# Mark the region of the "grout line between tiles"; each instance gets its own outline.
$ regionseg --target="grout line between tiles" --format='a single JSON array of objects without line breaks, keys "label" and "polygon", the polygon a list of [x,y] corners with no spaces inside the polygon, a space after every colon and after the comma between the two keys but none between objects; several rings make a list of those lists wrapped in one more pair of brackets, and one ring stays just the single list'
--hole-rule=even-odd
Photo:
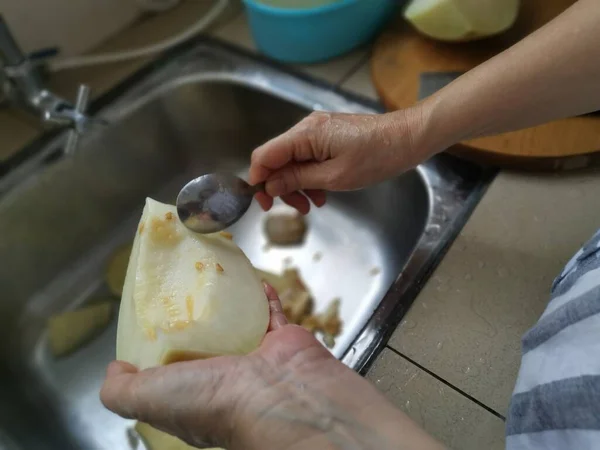
[{"label": "grout line between tiles", "polygon": [[431,371],[407,356],[393,348],[388,345],[385,347],[397,355],[426,373],[458,393],[467,398],[490,413],[504,421],[506,421],[505,415],[504,416],[493,409],[484,404],[480,401],[470,395],[459,388],[451,384]]},{"label": "grout line between tiles", "polygon": [[367,64],[370,58],[370,51],[369,51],[355,63],[339,80],[339,81],[335,83],[335,87],[338,88],[340,87],[354,75],[359,70],[363,67],[363,65]]}]

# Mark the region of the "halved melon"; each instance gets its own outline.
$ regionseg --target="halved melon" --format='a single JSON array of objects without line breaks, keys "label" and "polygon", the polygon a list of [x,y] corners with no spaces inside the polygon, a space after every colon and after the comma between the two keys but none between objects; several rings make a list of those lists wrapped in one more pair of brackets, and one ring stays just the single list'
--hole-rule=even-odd
[{"label": "halved melon", "polygon": [[520,6],[520,0],[412,0],[405,10],[404,17],[420,32],[432,38],[445,41],[468,41],[501,33],[509,29],[516,21]]}]

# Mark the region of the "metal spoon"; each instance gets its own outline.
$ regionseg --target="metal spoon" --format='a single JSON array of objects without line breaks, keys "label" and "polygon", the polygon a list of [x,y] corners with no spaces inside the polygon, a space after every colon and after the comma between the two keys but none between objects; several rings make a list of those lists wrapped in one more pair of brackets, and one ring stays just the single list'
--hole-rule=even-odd
[{"label": "metal spoon", "polygon": [[240,178],[232,174],[224,173],[213,173],[200,176],[186,184],[181,190],[177,198],[176,205],[179,218],[186,227],[195,232],[204,234],[218,232],[237,222],[247,211],[256,193],[264,190],[264,183],[256,186],[251,186]]}]

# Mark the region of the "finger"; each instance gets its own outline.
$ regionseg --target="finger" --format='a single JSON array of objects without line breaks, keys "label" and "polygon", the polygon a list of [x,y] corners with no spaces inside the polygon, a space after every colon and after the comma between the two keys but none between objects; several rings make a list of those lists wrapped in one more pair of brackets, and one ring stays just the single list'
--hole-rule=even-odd
[{"label": "finger", "polygon": [[252,154],[251,159],[251,165],[249,173],[249,182],[253,185],[265,181],[275,172],[292,162],[307,162],[315,159],[314,150],[312,146],[314,140],[309,137],[318,134],[315,129],[314,121],[308,122],[309,116],[284,133],[272,139],[256,149]]},{"label": "finger", "polygon": [[289,131],[271,140],[254,150],[251,157],[251,165],[249,171],[249,184],[254,185],[263,182],[275,171],[292,161],[294,153],[294,133]]},{"label": "finger", "polygon": [[277,293],[273,287],[266,283],[264,283],[265,292],[269,303],[270,313],[270,321],[268,331],[273,331],[278,329],[288,324],[288,322],[283,310],[279,297]]},{"label": "finger", "polygon": [[320,208],[321,207],[325,205],[326,201],[326,192],[323,190],[318,190],[309,189],[304,191],[304,193],[312,202],[316,206]]},{"label": "finger", "polygon": [[[119,364],[119,367],[110,369],[111,373],[105,380],[100,393],[100,398],[105,407],[124,418],[134,419],[172,429],[187,419],[183,416],[177,418],[173,414],[173,407],[177,406],[181,412],[192,407],[197,407],[196,416],[199,420],[210,411],[204,411],[201,406],[212,400],[216,401],[215,396],[221,387],[225,374],[236,364],[231,357],[216,357],[211,359],[182,362],[141,371],[129,371],[126,365]],[[189,404],[191,389],[194,393],[194,405]]]},{"label": "finger", "polygon": [[273,198],[271,197],[267,194],[263,192],[258,192],[255,196],[256,199],[261,207],[264,211],[269,211],[271,208],[273,204]]},{"label": "finger", "polygon": [[113,361],[108,365],[106,376],[107,378],[121,375],[122,374],[133,373],[137,373],[138,369],[133,365],[126,362],[120,361]]},{"label": "finger", "polygon": [[299,325],[291,324],[267,334],[257,352],[276,366],[283,365],[290,362],[300,351],[306,355],[309,351],[311,360],[336,360],[332,353],[322,345],[315,337],[315,336],[303,327]]},{"label": "finger", "polygon": [[282,196],[289,193],[302,190],[309,190],[324,189],[331,190],[335,189],[335,175],[339,170],[337,161],[332,160],[321,162],[315,162],[299,164],[290,164],[272,173],[267,180],[265,186],[265,191],[272,197]]},{"label": "finger", "polygon": [[132,399],[131,391],[132,392],[139,373],[136,371],[129,371],[123,363],[118,361],[110,364],[107,370],[107,375],[100,393],[100,398],[105,407],[119,415],[126,418],[138,418],[136,414],[137,404]]},{"label": "finger", "polygon": [[281,197],[282,201],[292,207],[299,211],[301,214],[306,215],[310,210],[310,204],[308,200],[304,195],[299,192],[292,192]]}]

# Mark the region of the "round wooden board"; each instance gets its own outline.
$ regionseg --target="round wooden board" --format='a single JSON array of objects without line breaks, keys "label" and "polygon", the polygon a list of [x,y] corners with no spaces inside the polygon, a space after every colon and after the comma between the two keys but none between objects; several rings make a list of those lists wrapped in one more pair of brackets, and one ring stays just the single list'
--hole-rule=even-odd
[{"label": "round wooden board", "polygon": [[[371,73],[374,85],[387,109],[394,110],[409,107],[417,101],[421,74],[427,72],[463,72],[469,70],[502,51],[551,20],[573,4],[576,0],[523,0],[519,19],[510,31],[500,36],[470,43],[443,43],[428,39],[416,32],[403,18],[399,18],[391,27],[382,34],[375,44],[371,58]],[[449,150],[453,153],[479,162],[514,168],[549,170],[580,168],[599,164],[600,156],[596,152],[600,151],[600,116],[586,116],[566,119],[521,131],[468,141]]]}]

